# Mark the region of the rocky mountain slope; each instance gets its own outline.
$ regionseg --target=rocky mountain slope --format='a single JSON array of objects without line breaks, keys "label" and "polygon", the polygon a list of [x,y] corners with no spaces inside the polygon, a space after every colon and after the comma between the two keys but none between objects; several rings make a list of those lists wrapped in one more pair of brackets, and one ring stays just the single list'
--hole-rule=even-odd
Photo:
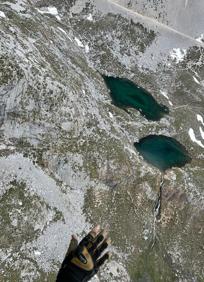
[{"label": "rocky mountain slope", "polygon": [[[144,15],[137,5],[140,1],[85,0],[60,1],[42,0],[11,0],[0,2],[0,224],[0,281],[55,281],[56,274],[66,250],[71,234],[75,233],[80,237],[94,224],[109,225],[113,243],[111,260],[93,281],[163,281],[204,281],[204,232],[203,228],[204,204],[204,153],[204,45],[202,34],[186,33],[185,29],[177,31],[150,13]],[[173,137],[186,146],[194,161],[184,167],[172,169],[165,174],[160,221],[155,218],[154,209],[161,173],[145,162],[135,150],[133,143],[150,134],[162,134]],[[101,74],[128,78],[149,91],[157,101],[170,107],[170,114],[156,122],[146,120],[137,111],[130,109],[128,113],[111,104],[111,99]],[[168,14],[165,5],[157,9]]]}]

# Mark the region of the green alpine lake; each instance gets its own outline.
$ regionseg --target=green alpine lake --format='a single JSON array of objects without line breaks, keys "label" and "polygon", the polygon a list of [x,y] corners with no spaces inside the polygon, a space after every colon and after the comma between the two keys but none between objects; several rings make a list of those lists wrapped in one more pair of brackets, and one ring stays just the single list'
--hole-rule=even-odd
[{"label": "green alpine lake", "polygon": [[158,103],[152,95],[147,91],[141,87],[135,84],[131,81],[127,79],[109,76],[103,76],[104,80],[107,86],[110,91],[110,95],[112,99],[113,104],[121,108],[134,108],[138,110],[141,114],[149,120],[156,121],[160,120],[164,115],[169,113],[169,110],[167,106]]},{"label": "green alpine lake", "polygon": [[173,167],[181,167],[185,165],[187,163],[191,162],[191,158],[188,153],[186,149],[183,145],[173,138],[162,135],[149,135],[139,140],[139,142],[135,142],[134,145],[138,152],[143,156],[144,160],[163,171]]}]

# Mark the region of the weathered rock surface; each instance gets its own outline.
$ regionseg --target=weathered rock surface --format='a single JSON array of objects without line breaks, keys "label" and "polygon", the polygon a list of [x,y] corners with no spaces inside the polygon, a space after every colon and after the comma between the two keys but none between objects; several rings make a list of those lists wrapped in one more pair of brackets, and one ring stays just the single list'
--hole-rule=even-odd
[{"label": "weathered rock surface", "polygon": [[[94,0],[88,1],[12,0],[0,3],[0,225],[0,281],[54,281],[72,233],[82,236],[94,223],[108,224],[113,242],[113,258],[93,281],[203,281],[204,249],[204,185],[204,122],[204,45],[201,35],[195,34],[194,29],[187,34],[184,26],[176,33],[178,26],[167,22],[169,7],[157,5],[158,11],[162,12],[162,20],[154,15],[147,4],[147,18],[133,11],[144,12],[136,5],[142,1],[118,1]],[[185,146],[193,158],[192,162],[184,167],[170,170],[165,176],[160,221],[155,220],[154,208],[160,176],[158,170],[145,163],[134,148],[133,143],[148,134],[164,134],[175,138]],[[133,109],[129,114],[111,104],[110,96],[100,73],[128,78],[149,91],[160,103],[169,105],[170,113],[158,122],[149,122]],[[188,13],[194,13],[195,6],[188,6]],[[180,0],[177,9],[181,9]],[[162,24],[167,24],[171,29]]]}]

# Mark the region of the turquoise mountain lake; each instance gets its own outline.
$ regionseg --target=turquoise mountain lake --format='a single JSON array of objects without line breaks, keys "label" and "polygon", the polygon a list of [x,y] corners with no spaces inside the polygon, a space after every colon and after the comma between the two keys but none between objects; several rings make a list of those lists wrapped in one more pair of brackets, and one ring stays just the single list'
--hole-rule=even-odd
[{"label": "turquoise mountain lake", "polygon": [[181,167],[190,162],[191,158],[188,153],[186,149],[183,145],[173,138],[162,135],[149,135],[139,140],[139,142],[134,143],[134,145],[138,151],[143,157],[147,162],[158,168],[162,171],[164,171],[170,168],[175,167]]},{"label": "turquoise mountain lake", "polygon": [[169,109],[165,105],[159,104],[149,92],[135,84],[131,81],[127,79],[114,77],[103,76],[104,80],[106,84],[110,91],[110,95],[114,104],[121,108],[135,108],[144,116],[149,120],[156,121],[161,119],[164,115],[169,113]]}]

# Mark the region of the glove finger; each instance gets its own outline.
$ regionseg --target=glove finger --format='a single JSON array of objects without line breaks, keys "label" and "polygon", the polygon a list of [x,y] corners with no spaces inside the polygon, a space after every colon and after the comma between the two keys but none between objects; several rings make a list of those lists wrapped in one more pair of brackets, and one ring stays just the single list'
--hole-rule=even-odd
[{"label": "glove finger", "polygon": [[109,233],[107,229],[106,228],[100,232],[97,237],[92,247],[90,248],[89,249],[91,254],[93,254],[95,251],[99,246],[100,245],[105,241],[108,239],[108,233]]},{"label": "glove finger", "polygon": [[103,257],[98,260],[95,265],[95,267],[98,271],[98,268],[102,266],[105,262],[105,261],[109,259],[110,255],[110,253],[106,253]]},{"label": "glove finger", "polygon": [[99,234],[99,235],[96,239],[94,243],[92,245],[88,246],[89,253],[92,254],[93,254],[95,250],[102,241],[103,243],[104,239],[105,239],[103,234]]},{"label": "glove finger", "polygon": [[92,244],[97,236],[100,232],[100,226],[98,225],[94,227],[88,234],[88,235],[83,238],[79,245],[82,246],[88,247],[88,245],[92,246]]},{"label": "glove finger", "polygon": [[94,260],[97,260],[108,246],[109,246],[110,242],[110,239],[106,240],[95,250],[93,257]]},{"label": "glove finger", "polygon": [[69,247],[68,248],[66,255],[67,257],[71,252],[75,251],[78,245],[78,241],[76,237],[77,236],[72,235],[72,236]]},{"label": "glove finger", "polygon": [[94,238],[96,238],[98,234],[99,234],[101,229],[100,226],[101,225],[96,225],[90,232],[89,234]]},{"label": "glove finger", "polygon": [[108,230],[105,229],[101,231],[98,235],[93,243],[93,245],[88,246],[88,248],[91,254],[92,253],[93,253],[100,243],[106,240],[107,240],[108,236]]}]

